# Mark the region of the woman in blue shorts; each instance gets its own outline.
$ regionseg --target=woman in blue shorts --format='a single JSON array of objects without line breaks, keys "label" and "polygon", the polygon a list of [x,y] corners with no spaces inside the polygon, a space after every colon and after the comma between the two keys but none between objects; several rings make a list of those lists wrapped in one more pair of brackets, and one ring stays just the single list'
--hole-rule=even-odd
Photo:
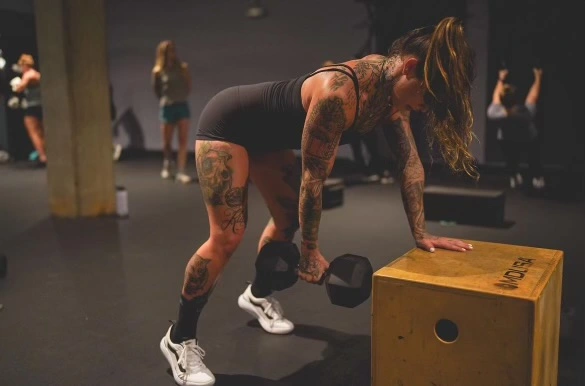
[{"label": "woman in blue shorts", "polygon": [[[166,40],[158,44],[155,65],[152,72],[152,81],[155,93],[159,101],[161,126],[163,138],[163,153],[164,157],[161,175],[162,179],[169,179],[174,177],[176,181],[183,183],[190,183],[192,179],[185,171],[186,167],[190,112],[187,99],[191,89],[191,80],[187,63],[180,61],[177,55],[174,42]],[[178,128],[178,152],[176,174],[172,159],[172,140],[175,126]]]}]

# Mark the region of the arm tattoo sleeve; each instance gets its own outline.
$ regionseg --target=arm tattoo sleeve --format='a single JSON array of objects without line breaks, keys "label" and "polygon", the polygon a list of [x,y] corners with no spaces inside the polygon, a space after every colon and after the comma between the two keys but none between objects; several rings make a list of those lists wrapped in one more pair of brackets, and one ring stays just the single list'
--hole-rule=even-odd
[{"label": "arm tattoo sleeve", "polygon": [[392,137],[395,140],[390,144],[396,156],[397,167],[401,178],[401,191],[403,204],[412,234],[416,240],[423,238],[426,231],[423,203],[424,179],[424,170],[417,151],[415,142],[409,124],[408,117],[403,117],[399,120],[394,122]]},{"label": "arm tattoo sleeve", "polygon": [[308,249],[317,249],[318,231],[322,208],[322,193],[323,185],[332,168],[337,148],[343,131],[346,125],[346,119],[343,100],[338,97],[331,97],[318,102],[307,118],[302,138],[302,175],[299,202],[299,220],[303,246]]}]

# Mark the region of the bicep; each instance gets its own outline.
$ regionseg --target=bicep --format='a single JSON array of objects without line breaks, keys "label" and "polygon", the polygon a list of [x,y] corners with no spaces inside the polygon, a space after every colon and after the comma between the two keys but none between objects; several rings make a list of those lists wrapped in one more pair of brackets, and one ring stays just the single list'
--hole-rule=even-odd
[{"label": "bicep", "polygon": [[335,96],[331,96],[319,100],[311,105],[308,112],[302,137],[301,149],[304,173],[309,173],[310,178],[322,179],[326,179],[330,172],[333,166],[342,133],[346,129],[348,120],[344,101],[341,97]]}]

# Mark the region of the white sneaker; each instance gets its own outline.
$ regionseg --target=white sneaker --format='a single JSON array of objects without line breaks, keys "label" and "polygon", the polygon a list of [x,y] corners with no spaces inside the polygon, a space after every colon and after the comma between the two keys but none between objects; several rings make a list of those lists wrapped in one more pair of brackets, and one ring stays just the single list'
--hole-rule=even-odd
[{"label": "white sneaker", "polygon": [[186,174],[181,172],[175,176],[175,180],[184,184],[188,184],[192,182],[192,178]]},{"label": "white sneaker", "polygon": [[238,306],[243,310],[247,312],[254,317],[258,319],[259,323],[266,332],[274,334],[287,334],[293,331],[294,327],[293,323],[283,317],[284,312],[278,300],[270,296],[263,298],[257,298],[252,295],[251,290],[251,285],[248,285],[244,293],[239,296],[238,301]]},{"label": "white sneaker", "polygon": [[523,184],[523,178],[521,174],[520,173],[516,173],[515,177],[517,185],[518,186],[524,185]]},{"label": "white sneaker", "polygon": [[516,187],[516,181],[514,177],[510,177],[509,182],[510,180],[510,187],[513,189],[517,188]]},{"label": "white sneaker", "polygon": [[387,177],[385,176],[381,178],[380,181],[381,184],[393,184],[395,181],[393,177],[389,176]]},{"label": "white sneaker", "polygon": [[533,188],[537,189],[538,190],[544,189],[545,185],[544,177],[540,177],[538,178],[533,178],[532,181]]},{"label": "white sneaker", "polygon": [[173,168],[173,163],[170,161],[165,159],[164,161],[163,159],[163,166],[161,172],[161,178],[164,179],[170,179],[173,177],[173,173],[171,173],[171,170],[175,170]]},{"label": "white sneaker", "polygon": [[363,177],[363,181],[367,183],[373,182],[377,182],[380,180],[380,176],[376,174],[372,174]]},{"label": "white sneaker", "polygon": [[114,144],[113,155],[113,159],[114,161],[118,161],[121,155],[122,151],[122,146],[119,144]]},{"label": "white sneaker", "polygon": [[171,173],[168,168],[163,168],[161,171],[161,178],[164,179],[170,179],[172,177]]},{"label": "white sneaker", "polygon": [[204,350],[198,345],[195,339],[185,341],[179,344],[173,343],[170,338],[172,325],[160,342],[160,349],[170,365],[175,380],[179,385],[196,386],[211,386],[215,384],[215,377],[202,361],[205,354]]},{"label": "white sneaker", "polygon": [[391,175],[391,173],[387,170],[386,169],[383,173],[381,178],[380,181],[381,184],[392,184],[396,181],[395,180]]}]

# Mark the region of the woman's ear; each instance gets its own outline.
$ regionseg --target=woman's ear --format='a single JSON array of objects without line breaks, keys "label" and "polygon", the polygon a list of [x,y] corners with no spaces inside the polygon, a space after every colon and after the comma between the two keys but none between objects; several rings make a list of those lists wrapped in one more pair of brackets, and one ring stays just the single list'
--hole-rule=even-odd
[{"label": "woman's ear", "polygon": [[406,75],[407,79],[412,78],[412,77],[416,78],[416,70],[418,63],[419,65],[419,61],[417,58],[411,57],[404,61],[402,72],[403,75]]}]

